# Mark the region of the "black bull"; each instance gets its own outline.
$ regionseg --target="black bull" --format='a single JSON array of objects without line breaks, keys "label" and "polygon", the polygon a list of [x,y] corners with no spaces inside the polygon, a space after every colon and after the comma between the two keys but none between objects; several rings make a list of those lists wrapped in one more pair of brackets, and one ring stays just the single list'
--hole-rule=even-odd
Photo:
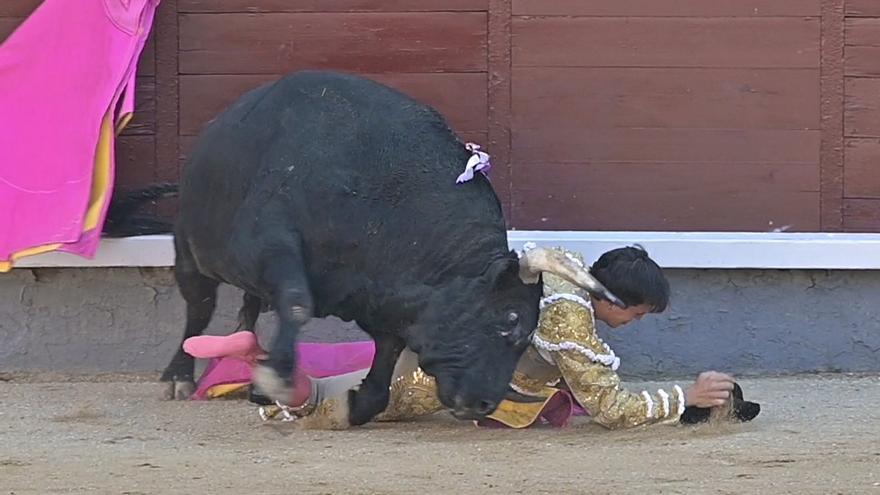
[{"label": "black bull", "polygon": [[[355,322],[375,340],[376,352],[370,372],[359,388],[346,397],[349,424],[363,424],[387,407],[390,380],[397,357],[406,345],[419,355],[419,365],[437,380],[439,399],[460,418],[478,418],[492,412],[508,390],[510,377],[538,322],[541,270],[553,270],[600,296],[618,302],[583,269],[547,250],[535,250],[521,260],[509,248],[501,206],[488,180],[478,172],[471,182],[455,183],[471,155],[435,110],[383,85],[359,77],[323,72],[298,72],[244,94],[204,128],[188,158],[180,186],[179,216],[174,227],[175,277],[187,305],[184,339],[203,333],[213,314],[219,282],[227,283],[244,290],[239,329],[253,329],[262,307],[274,308],[280,325],[269,349],[269,357],[255,369],[254,382],[260,392],[284,403],[290,396],[290,378],[295,365],[294,346],[300,326],[310,318],[331,315]],[[170,383],[169,398],[184,398],[192,389],[194,359],[179,349],[161,378]]]}]

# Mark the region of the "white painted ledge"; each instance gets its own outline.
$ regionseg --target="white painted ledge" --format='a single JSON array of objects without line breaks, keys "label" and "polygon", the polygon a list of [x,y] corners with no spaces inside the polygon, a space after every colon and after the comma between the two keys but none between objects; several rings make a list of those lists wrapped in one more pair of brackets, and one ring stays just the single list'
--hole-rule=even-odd
[{"label": "white painted ledge", "polygon": [[[880,269],[880,234],[764,233],[688,232],[600,232],[577,231],[509,231],[510,248],[520,250],[525,242],[533,242],[540,246],[560,246],[583,253],[586,260],[593,261],[603,252],[618,247],[638,243],[647,249],[652,258],[665,268],[732,269]],[[52,267],[163,267],[174,266],[174,252],[171,236],[161,235],[103,240],[94,259],[89,260],[65,253],[50,253],[21,259],[14,266],[21,268]]]}]

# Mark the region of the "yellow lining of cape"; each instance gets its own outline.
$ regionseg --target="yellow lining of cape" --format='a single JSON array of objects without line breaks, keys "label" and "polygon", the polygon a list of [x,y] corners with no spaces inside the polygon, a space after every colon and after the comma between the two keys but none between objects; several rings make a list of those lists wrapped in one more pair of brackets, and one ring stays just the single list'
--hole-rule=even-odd
[{"label": "yellow lining of cape", "polygon": [[515,429],[525,428],[531,425],[539,418],[540,414],[556,393],[560,393],[560,390],[550,387],[546,387],[537,395],[540,397],[545,397],[543,402],[527,403],[516,402],[508,400],[503,400],[492,414],[488,415],[487,417]]},{"label": "yellow lining of cape", "polygon": [[[112,110],[108,110],[102,120],[94,161],[92,177],[92,185],[88,205],[85,216],[82,232],[94,229],[98,225],[102,208],[110,185],[111,159],[112,146],[114,142],[114,130],[111,124],[112,118]],[[5,273],[11,270],[15,261],[22,258],[52,252],[62,247],[64,243],[52,243],[28,248],[12,253],[8,261],[0,261],[0,273]],[[121,116],[115,129],[117,136],[129,122],[134,114],[130,112]]]}]

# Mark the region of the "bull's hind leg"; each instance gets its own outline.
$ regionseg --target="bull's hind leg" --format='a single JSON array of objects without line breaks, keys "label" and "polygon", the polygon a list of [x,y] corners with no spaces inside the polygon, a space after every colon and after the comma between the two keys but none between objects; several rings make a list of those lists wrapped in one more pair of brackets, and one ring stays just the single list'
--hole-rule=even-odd
[{"label": "bull's hind leg", "polygon": [[175,277],[182,296],[186,302],[186,324],[183,337],[174,356],[162,375],[161,381],[169,383],[164,393],[164,398],[170,400],[183,400],[188,398],[195,389],[194,376],[194,358],[183,350],[183,342],[190,337],[201,335],[210,322],[216,303],[218,282],[199,273],[185,241],[175,236],[176,257],[175,264]]},{"label": "bull's hind leg", "polygon": [[238,314],[238,325],[236,331],[247,331],[254,332],[255,328],[260,312],[262,304],[262,300],[258,297],[245,292],[243,296],[243,302]]},{"label": "bull's hind leg", "polygon": [[265,251],[261,256],[263,269],[261,281],[272,295],[274,307],[279,320],[279,328],[269,350],[269,358],[254,368],[253,381],[257,393],[286,404],[291,400],[292,394],[291,384],[295,365],[295,345],[297,336],[302,325],[309,321],[313,313],[312,297],[304,264],[299,236],[295,235],[286,242],[284,252],[274,249]]}]

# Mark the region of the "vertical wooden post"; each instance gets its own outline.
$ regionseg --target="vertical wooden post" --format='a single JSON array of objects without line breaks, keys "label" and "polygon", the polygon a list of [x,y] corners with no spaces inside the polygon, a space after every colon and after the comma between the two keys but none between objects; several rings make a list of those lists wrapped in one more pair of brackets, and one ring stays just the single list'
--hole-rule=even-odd
[{"label": "vertical wooden post", "polygon": [[822,0],[821,6],[820,97],[821,138],[820,151],[820,230],[828,232],[841,231],[843,227],[844,127],[843,119],[844,109],[844,0]]},{"label": "vertical wooden post", "polygon": [[488,7],[488,151],[492,156],[492,165],[491,180],[504,208],[508,226],[515,225],[511,193],[513,181],[513,173],[511,159],[511,27],[512,8],[510,0],[489,0]]},{"label": "vertical wooden post", "polygon": [[[168,181],[177,182],[179,178],[179,114],[178,56],[179,52],[178,33],[178,7],[177,0],[162,0],[158,9],[155,21],[156,51],[156,148],[155,152],[156,160],[155,180],[160,181]],[[167,217],[173,215],[174,205],[170,208],[160,208],[160,214]]]}]

